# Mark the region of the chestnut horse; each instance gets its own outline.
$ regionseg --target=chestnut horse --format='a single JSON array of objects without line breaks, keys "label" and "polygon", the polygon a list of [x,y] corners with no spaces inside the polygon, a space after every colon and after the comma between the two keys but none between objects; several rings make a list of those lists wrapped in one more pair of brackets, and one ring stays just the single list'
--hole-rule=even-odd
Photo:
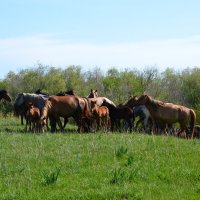
[{"label": "chestnut horse", "polygon": [[[180,125],[180,130],[177,134],[177,136],[181,135],[179,134],[185,131],[187,135],[187,137],[189,136],[189,132],[187,127],[189,123],[190,124],[191,134],[191,138],[195,137],[194,136],[194,129],[196,121],[196,116],[195,112],[191,109],[184,106],[174,104],[170,103],[165,103],[161,101],[156,100],[147,95],[144,95],[140,96],[135,104],[136,105],[144,105],[149,109],[150,113],[154,120],[162,121],[163,123],[170,124],[179,123]],[[155,127],[155,123],[154,121],[154,125]]]},{"label": "chestnut horse", "polygon": [[99,130],[103,128],[106,132],[110,127],[110,122],[109,111],[107,107],[105,106],[98,106],[95,101],[91,101],[91,110],[93,117],[93,118],[97,124],[97,130]]},{"label": "chestnut horse", "polygon": [[[36,107],[34,106],[32,102],[30,102],[25,106],[27,106],[27,110],[26,117],[28,122],[27,126],[29,123],[29,130],[34,132],[38,132],[37,133],[41,131],[40,128],[40,110]],[[26,128],[27,130],[27,127]]]},{"label": "chestnut horse", "polygon": [[77,96],[52,96],[48,98],[42,111],[41,118],[39,118],[43,121],[47,121],[46,120],[49,116],[51,128],[51,132],[55,132],[56,130],[56,122],[57,122],[61,130],[63,129],[60,119],[60,117],[66,118],[71,117],[73,117],[76,122],[77,123],[79,132],[82,132],[83,124],[83,119],[87,117],[91,119],[92,115],[89,108],[87,99]]}]

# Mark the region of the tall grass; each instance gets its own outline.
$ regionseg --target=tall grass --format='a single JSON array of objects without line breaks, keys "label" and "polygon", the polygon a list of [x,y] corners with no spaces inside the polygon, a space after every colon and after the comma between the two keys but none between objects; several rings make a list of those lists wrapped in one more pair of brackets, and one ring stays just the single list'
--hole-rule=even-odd
[{"label": "tall grass", "polygon": [[[0,199],[4,200],[9,199],[28,199],[26,200],[44,199],[130,199],[199,199],[200,195],[200,140],[186,140],[173,137],[155,136],[151,136],[143,134],[112,133],[104,134],[76,134],[78,133],[52,134],[48,133],[42,134],[31,134],[23,133],[23,127],[18,126],[18,121],[6,121],[2,120],[0,123]],[[8,128],[13,131],[6,131],[5,128]]]}]

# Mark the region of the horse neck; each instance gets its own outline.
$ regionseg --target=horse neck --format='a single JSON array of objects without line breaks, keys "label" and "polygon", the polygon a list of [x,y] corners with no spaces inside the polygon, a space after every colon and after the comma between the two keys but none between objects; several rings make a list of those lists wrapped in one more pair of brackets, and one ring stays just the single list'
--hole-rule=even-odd
[{"label": "horse neck", "polygon": [[133,108],[134,107],[134,103],[130,100],[128,102],[123,105],[131,108]]},{"label": "horse neck", "polygon": [[162,102],[157,100],[150,98],[152,99],[148,99],[145,103],[145,106],[151,111],[156,111],[156,110],[159,106],[160,103],[164,103]]},{"label": "horse neck", "polygon": [[108,105],[108,109],[115,112],[118,108],[117,109],[114,105],[110,104]]}]

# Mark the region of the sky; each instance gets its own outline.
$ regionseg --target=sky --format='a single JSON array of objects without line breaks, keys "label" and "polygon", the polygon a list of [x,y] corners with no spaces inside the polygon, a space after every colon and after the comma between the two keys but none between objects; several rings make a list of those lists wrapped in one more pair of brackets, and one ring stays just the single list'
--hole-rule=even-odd
[{"label": "sky", "polygon": [[114,67],[118,69],[133,68],[142,69],[153,66],[163,70],[169,67],[178,70],[182,70],[188,67],[200,67],[200,0],[169,0],[165,1],[157,0],[27,0],[7,0],[1,2],[0,11],[0,79],[4,78],[10,70],[17,73],[22,69],[37,67],[37,63],[57,67],[65,68],[71,65],[78,65],[86,69],[90,69],[98,67],[104,70]]}]

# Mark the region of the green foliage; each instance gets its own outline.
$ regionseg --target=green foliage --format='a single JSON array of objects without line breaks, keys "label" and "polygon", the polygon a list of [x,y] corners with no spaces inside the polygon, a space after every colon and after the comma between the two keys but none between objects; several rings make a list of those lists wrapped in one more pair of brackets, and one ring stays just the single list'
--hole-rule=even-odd
[{"label": "green foliage", "polygon": [[88,96],[90,89],[97,89],[100,96],[105,96],[117,104],[127,102],[130,95],[135,95],[139,96],[145,92],[157,99],[167,102],[184,105],[195,109],[198,114],[199,112],[200,86],[199,76],[200,77],[200,68],[189,68],[181,72],[177,72],[171,68],[166,69],[165,71],[160,73],[156,67],[148,67],[142,70],[130,69],[119,70],[115,68],[111,68],[105,73],[99,68],[95,68],[91,70],[85,71],[82,70],[81,66],[69,66],[64,69],[39,64],[33,68],[21,70],[17,73],[10,71],[4,79],[0,81],[0,89],[6,89],[10,94],[13,100],[14,100],[17,94],[21,92],[34,92],[39,88],[51,95],[53,95],[61,91],[65,91],[71,89],[73,89],[76,95],[83,96]]}]

